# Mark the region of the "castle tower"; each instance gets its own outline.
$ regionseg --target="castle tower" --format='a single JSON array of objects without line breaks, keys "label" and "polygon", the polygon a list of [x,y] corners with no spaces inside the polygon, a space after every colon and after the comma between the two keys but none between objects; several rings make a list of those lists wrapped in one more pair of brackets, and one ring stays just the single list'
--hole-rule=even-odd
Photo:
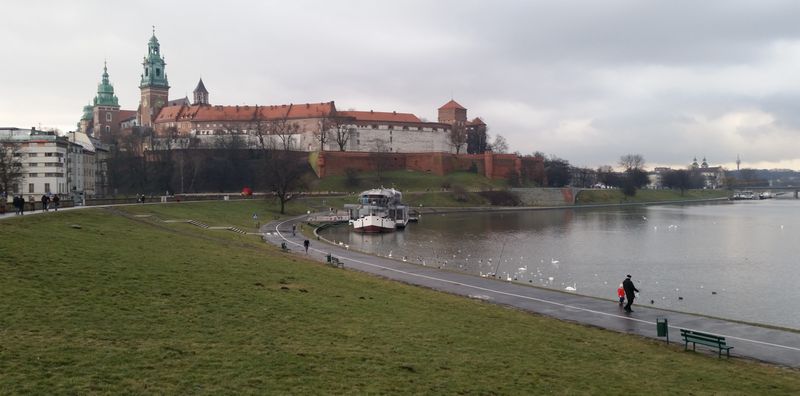
[{"label": "castle tower", "polygon": [[92,136],[91,126],[94,116],[94,109],[92,105],[87,105],[83,107],[83,113],[81,118],[78,124],[78,131],[86,134]]},{"label": "castle tower", "polygon": [[[117,98],[114,93],[114,87],[109,81],[109,75],[107,71],[107,64],[104,63],[104,69],[101,82],[98,85],[98,90],[93,102],[93,118],[92,133],[94,137],[104,142],[109,142],[112,136],[118,132],[119,128],[119,111],[120,107]],[[85,113],[89,109],[85,107],[84,109]]]},{"label": "castle tower", "polygon": [[194,100],[193,105],[209,105],[209,100],[208,98],[209,94],[205,87],[201,77],[197,86],[193,92],[194,94]]},{"label": "castle tower", "polygon": [[169,87],[165,67],[166,63],[160,52],[160,45],[156,37],[153,28],[153,34],[148,44],[148,54],[144,59],[142,64],[144,69],[141,78],[140,88],[141,92],[141,99],[139,109],[139,119],[142,126],[152,127],[154,120],[161,108],[167,104]]},{"label": "castle tower", "polygon": [[438,122],[442,123],[453,124],[464,124],[467,120],[467,109],[462,106],[453,100],[450,101],[438,109]]}]

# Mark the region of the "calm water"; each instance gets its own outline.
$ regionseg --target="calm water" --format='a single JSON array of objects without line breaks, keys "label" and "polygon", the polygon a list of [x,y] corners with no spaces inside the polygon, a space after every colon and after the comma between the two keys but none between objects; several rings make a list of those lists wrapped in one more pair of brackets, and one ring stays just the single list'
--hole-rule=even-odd
[{"label": "calm water", "polygon": [[505,280],[561,290],[574,285],[576,293],[616,300],[616,289],[627,274],[632,274],[634,282],[641,291],[637,303],[651,306],[800,329],[800,200],[776,199],[764,201],[739,201],[730,203],[617,208],[427,215],[404,231],[389,234],[365,235],[353,233],[346,227],[331,228],[323,233],[326,238],[350,244],[350,248],[424,265],[440,267],[485,276],[496,276]]}]

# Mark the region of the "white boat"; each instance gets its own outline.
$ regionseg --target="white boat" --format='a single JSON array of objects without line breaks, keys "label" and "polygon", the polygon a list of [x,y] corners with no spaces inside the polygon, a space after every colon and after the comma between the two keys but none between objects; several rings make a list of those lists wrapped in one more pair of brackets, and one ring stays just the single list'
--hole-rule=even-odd
[{"label": "white boat", "polygon": [[773,194],[769,191],[766,191],[759,194],[759,199],[763,200],[765,199],[769,199],[773,198]]},{"label": "white boat", "polygon": [[756,199],[759,197],[755,195],[753,191],[735,191],[732,197],[733,200],[751,200]]},{"label": "white boat", "polygon": [[396,229],[395,221],[392,218],[375,215],[366,215],[350,221],[355,232],[371,233],[392,232]]},{"label": "white boat", "polygon": [[379,188],[365,191],[360,194],[358,205],[345,205],[350,211],[350,219],[349,223],[353,226],[353,230],[357,232],[372,233],[391,232],[398,228],[404,228],[409,221],[408,208],[402,202],[402,193],[394,189]]}]

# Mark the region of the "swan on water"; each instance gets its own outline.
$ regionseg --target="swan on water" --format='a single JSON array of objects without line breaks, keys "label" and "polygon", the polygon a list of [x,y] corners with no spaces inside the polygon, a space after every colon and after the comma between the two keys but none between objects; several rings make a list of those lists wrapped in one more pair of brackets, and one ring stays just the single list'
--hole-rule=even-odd
[{"label": "swan on water", "polygon": [[565,290],[568,291],[576,291],[576,283],[574,283],[572,284],[574,285],[565,287]]}]

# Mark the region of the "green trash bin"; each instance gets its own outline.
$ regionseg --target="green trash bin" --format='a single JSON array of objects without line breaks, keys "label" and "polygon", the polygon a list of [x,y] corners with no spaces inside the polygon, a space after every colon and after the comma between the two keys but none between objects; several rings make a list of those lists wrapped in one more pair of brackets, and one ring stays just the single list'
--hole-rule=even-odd
[{"label": "green trash bin", "polygon": [[656,320],[657,336],[660,337],[666,337],[667,341],[667,343],[669,343],[668,334],[669,336],[668,329],[668,321],[666,317],[657,317]]}]

